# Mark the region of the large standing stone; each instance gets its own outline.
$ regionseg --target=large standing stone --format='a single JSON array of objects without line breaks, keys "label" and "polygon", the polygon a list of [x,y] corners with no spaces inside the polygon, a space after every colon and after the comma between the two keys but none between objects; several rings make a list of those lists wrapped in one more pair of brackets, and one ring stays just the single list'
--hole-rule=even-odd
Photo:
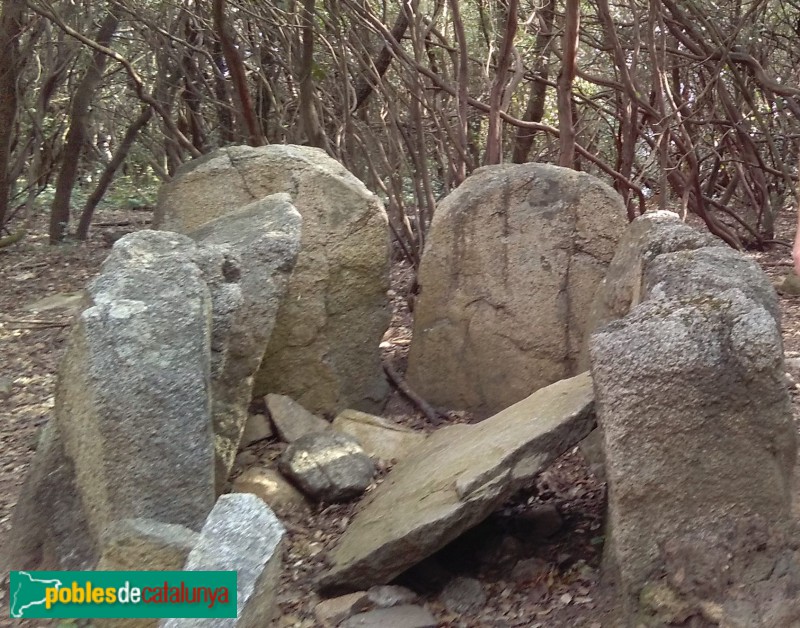
[{"label": "large standing stone", "polygon": [[616,583],[622,598],[623,620],[631,625],[644,614],[655,612],[653,598],[674,597],[692,615],[705,603],[759,595],[758,587],[777,592],[789,590],[775,573],[787,546],[782,540],[790,515],[791,472],[796,458],[795,432],[784,377],[782,347],[775,297],[767,279],[751,263],[732,251],[709,248],[658,255],[646,268],[643,280],[644,301],[625,316],[592,335],[590,352],[599,421],[603,429],[609,494],[609,527],[605,553],[604,577]]},{"label": "large standing stone", "polygon": [[186,571],[237,571],[237,618],[217,619],[188,618],[163,620],[159,625],[165,628],[214,627],[258,628],[269,625],[276,611],[276,594],[279,584],[281,561],[281,543],[285,535],[285,529],[271,510],[256,496],[248,494],[233,494],[220,497],[202,529],[198,543],[190,553],[185,567]]},{"label": "large standing stone", "polygon": [[[93,538],[98,538],[112,521],[130,518],[149,518],[199,530],[213,505],[213,437],[209,394],[212,298],[200,265],[221,274],[225,256],[215,251],[201,251],[184,235],[141,231],[119,240],[95,281],[87,289],[89,304],[73,325],[56,386],[56,418],[67,455],[72,461]],[[226,295],[236,302],[236,293]]]},{"label": "large standing stone", "polygon": [[657,210],[645,213],[631,223],[620,240],[605,277],[595,292],[590,311],[586,336],[578,367],[583,370],[589,367],[588,344],[591,332],[612,321],[623,317],[643,299],[643,281],[645,270],[653,260],[661,254],[707,247],[727,247],[722,241],[708,233],[699,231],[682,222],[679,215],[673,212]]},{"label": "large standing stone", "polygon": [[456,425],[438,430],[413,454],[399,463],[366,501],[341,538],[331,557],[332,568],[318,583],[325,590],[353,590],[389,581],[484,519],[509,496],[530,482],[557,457],[584,437],[594,427],[592,382],[587,373],[547,387],[477,425]]},{"label": "large standing stone", "polygon": [[387,216],[379,200],[355,177],[321,150],[307,147],[274,145],[257,148],[242,146],[224,148],[185,165],[174,180],[160,191],[155,223],[161,227],[187,233],[235,208],[275,193],[287,192],[303,217],[302,248],[255,385],[257,394],[272,392],[288,395],[315,413],[333,413],[346,407],[374,410],[388,389],[380,365],[379,342],[389,323],[388,300],[389,240]]},{"label": "large standing stone", "polygon": [[[231,469],[247,419],[247,411],[252,395],[254,377],[260,365],[274,326],[278,310],[299,252],[300,242],[301,218],[287,194],[276,194],[254,202],[236,211],[211,221],[191,233],[192,237],[202,244],[222,248],[231,259],[226,267],[232,276],[218,278],[225,282],[235,283],[241,294],[241,303],[232,312],[215,313],[216,337],[212,347],[212,381],[213,415],[216,450],[216,488],[220,494]],[[224,309],[232,305],[229,301],[221,301]]]},{"label": "large standing stone", "polygon": [[490,414],[511,405],[542,387],[577,373],[576,365],[587,329],[588,311],[597,285],[601,282],[627,221],[622,199],[611,188],[588,174],[543,164],[482,167],[439,204],[431,226],[418,277],[421,290],[415,310],[415,322],[409,358],[408,378],[410,386],[433,404]]}]

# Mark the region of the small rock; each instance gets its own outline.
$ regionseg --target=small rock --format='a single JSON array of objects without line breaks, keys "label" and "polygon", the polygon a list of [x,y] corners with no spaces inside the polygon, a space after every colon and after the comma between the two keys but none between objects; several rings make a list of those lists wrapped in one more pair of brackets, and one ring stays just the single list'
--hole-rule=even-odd
[{"label": "small rock", "polygon": [[544,539],[551,536],[557,532],[562,528],[563,523],[562,519],[555,506],[551,504],[535,504],[530,507],[517,518],[520,523],[521,532],[533,539]]},{"label": "small rock", "polygon": [[0,394],[10,394],[12,389],[12,380],[8,377],[2,376],[0,379]]},{"label": "small rock", "polygon": [[264,414],[255,414],[248,417],[239,447],[243,449],[256,442],[270,438],[273,434],[273,430],[269,420]]},{"label": "small rock", "polygon": [[792,273],[785,276],[782,282],[776,286],[776,289],[779,294],[789,296],[800,296],[800,277],[793,273]]},{"label": "small rock", "polygon": [[265,397],[265,402],[276,430],[283,441],[291,444],[305,435],[327,430],[331,427],[328,422],[312,414],[299,404],[289,397],[282,395],[270,394]]},{"label": "small rock", "polygon": [[490,537],[476,552],[476,556],[480,562],[488,566],[502,567],[506,565],[510,566],[519,555],[522,550],[522,543],[515,536],[508,535]]},{"label": "small rock", "polygon": [[288,511],[300,509],[304,511],[308,510],[309,505],[305,497],[280,474],[276,470],[260,467],[255,467],[247,470],[233,482],[233,492],[254,494],[275,510]]},{"label": "small rock", "polygon": [[417,601],[418,597],[416,593],[404,587],[396,585],[380,585],[371,587],[368,591],[368,600],[378,608],[387,608],[400,605],[412,604]]},{"label": "small rock", "polygon": [[521,560],[515,565],[511,573],[511,577],[514,582],[521,583],[528,583],[539,582],[545,579],[550,570],[551,566],[548,562],[540,558],[532,558]]},{"label": "small rock", "polygon": [[440,596],[440,600],[449,611],[455,614],[459,615],[473,612],[482,607],[486,601],[486,595],[480,582],[472,578],[461,577],[457,577],[447,584]]},{"label": "small rock", "polygon": [[331,427],[336,430],[354,437],[369,455],[388,461],[394,460],[398,461],[405,457],[425,440],[425,434],[409,429],[383,418],[354,410],[348,409],[340,413],[332,422]]},{"label": "small rock", "polygon": [[249,467],[254,464],[258,461],[258,457],[253,451],[249,450],[244,450],[237,455],[235,459],[235,464],[240,468],[245,468]]},{"label": "small rock", "polygon": [[322,601],[316,605],[314,612],[316,618],[319,623],[326,628],[333,628],[339,625],[343,621],[369,608],[370,604],[367,593],[362,591],[353,593]]},{"label": "small rock", "polygon": [[438,623],[428,610],[420,606],[402,605],[384,609],[380,609],[356,615],[341,623],[339,628],[436,628]]},{"label": "small rock", "polygon": [[651,613],[660,621],[670,624],[680,624],[688,619],[694,612],[693,606],[684,600],[669,586],[663,583],[648,583],[641,591],[639,597],[639,604],[645,612]]},{"label": "small rock", "polygon": [[67,313],[75,313],[79,309],[83,299],[83,292],[74,292],[72,293],[58,293],[36,301],[26,306],[25,309],[29,311],[40,312],[44,312],[56,310],[67,310]]},{"label": "small rock", "polygon": [[333,431],[308,434],[301,437],[291,444],[280,458],[279,465],[280,470],[297,484],[305,494],[319,501],[332,502],[347,501],[363,493],[371,483],[375,472],[375,464],[353,438]]}]

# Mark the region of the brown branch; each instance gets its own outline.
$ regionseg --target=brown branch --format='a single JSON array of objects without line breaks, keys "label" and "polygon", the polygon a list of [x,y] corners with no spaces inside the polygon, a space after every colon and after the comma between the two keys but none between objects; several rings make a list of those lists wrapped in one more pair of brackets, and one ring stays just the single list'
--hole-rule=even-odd
[{"label": "brown branch", "polygon": [[383,366],[384,370],[391,381],[408,399],[412,401],[417,408],[422,411],[430,423],[434,426],[439,426],[441,423],[440,414],[426,401],[409,387],[402,377],[389,362],[384,361]]}]

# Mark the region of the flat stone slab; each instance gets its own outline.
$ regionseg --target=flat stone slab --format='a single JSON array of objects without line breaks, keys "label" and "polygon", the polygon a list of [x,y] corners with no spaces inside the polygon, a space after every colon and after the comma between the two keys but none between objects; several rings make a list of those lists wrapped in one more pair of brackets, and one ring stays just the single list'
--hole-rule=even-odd
[{"label": "flat stone slab", "polygon": [[556,458],[580,441],[595,426],[592,382],[588,372],[550,385],[477,425],[455,425],[436,431],[419,450],[398,464],[360,509],[330,557],[332,568],[318,580],[320,588],[327,591],[354,590],[388,582],[416,563],[433,553],[484,519],[513,493],[529,483]]}]

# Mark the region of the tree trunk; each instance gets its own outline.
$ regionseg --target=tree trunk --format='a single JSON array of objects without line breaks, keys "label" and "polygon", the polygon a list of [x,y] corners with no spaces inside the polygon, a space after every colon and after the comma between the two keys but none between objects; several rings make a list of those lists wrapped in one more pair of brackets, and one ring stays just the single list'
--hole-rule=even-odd
[{"label": "tree trunk", "polygon": [[[49,232],[49,244],[57,244],[63,241],[67,235],[70,216],[70,199],[77,177],[81,153],[86,140],[87,129],[90,116],[89,108],[95,91],[102,79],[108,56],[96,50],[83,78],[76,88],[72,101],[70,115],[70,127],[68,132],[60,170],[57,178],[55,195],[51,209]],[[97,35],[96,42],[104,47],[108,47],[117,28],[119,19],[112,9],[107,15],[100,26]]]},{"label": "tree trunk", "polygon": [[248,137],[248,143],[252,146],[263,146],[264,140],[255,113],[249,91],[245,69],[237,48],[234,39],[225,22],[224,5],[226,0],[213,0],[212,15],[215,28],[221,44],[224,57],[233,82],[235,99],[239,107],[239,113],[243,121]]},{"label": "tree trunk", "polygon": [[502,156],[502,122],[500,116],[503,93],[508,81],[507,73],[510,67],[513,44],[517,28],[517,16],[518,0],[508,0],[506,21],[503,38],[497,60],[495,79],[491,90],[489,104],[490,108],[484,165],[501,164]]},{"label": "tree trunk", "polygon": [[580,0],[566,0],[565,27],[563,39],[563,52],[562,65],[557,84],[557,97],[559,124],[560,147],[559,154],[559,165],[565,167],[575,167],[575,141],[576,137],[572,112],[572,85],[576,72],[576,65],[580,17]]},{"label": "tree trunk", "polygon": [[313,73],[315,0],[303,0],[301,11],[301,56],[299,72],[300,90],[300,113],[304,131],[309,144],[313,146],[326,149],[326,141],[317,114],[315,102],[315,93]]},{"label": "tree trunk", "polygon": [[18,90],[17,86],[19,65],[19,49],[18,40],[21,33],[25,6],[24,0],[4,0],[0,19],[0,88],[0,231],[1,233],[7,218],[13,182],[10,177],[10,160],[18,107]]},{"label": "tree trunk", "polygon": [[95,208],[102,198],[112,181],[117,170],[127,157],[139,131],[145,127],[153,115],[153,110],[149,105],[145,105],[140,114],[127,130],[124,137],[106,166],[93,192],[87,200],[81,215],[76,235],[79,240],[86,240]]}]

